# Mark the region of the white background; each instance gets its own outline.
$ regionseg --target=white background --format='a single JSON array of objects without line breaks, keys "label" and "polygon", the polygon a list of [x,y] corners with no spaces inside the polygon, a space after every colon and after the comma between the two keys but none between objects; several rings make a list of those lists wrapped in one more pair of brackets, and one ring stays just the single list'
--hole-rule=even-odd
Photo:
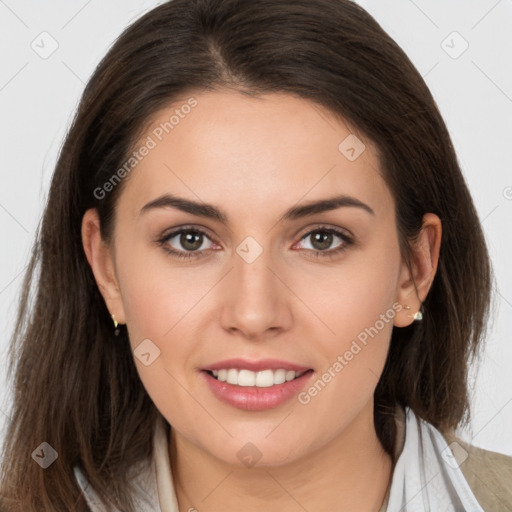
[{"label": "white background", "polygon": [[[441,0],[359,0],[360,4],[367,9],[407,53],[427,82],[447,123],[486,236],[498,284],[495,320],[490,330],[484,359],[475,382],[472,428],[459,434],[478,446],[512,455],[512,271],[512,228],[512,65],[512,2],[508,0],[451,1]],[[113,41],[130,22],[159,2],[146,0],[32,1],[0,0],[0,171],[0,436],[8,414],[10,391],[5,379],[6,353],[16,311],[17,300],[35,231],[41,215],[57,154],[85,83]],[[59,44],[53,54],[43,60],[30,45],[51,49],[51,44]],[[459,56],[467,43],[469,47]]]}]

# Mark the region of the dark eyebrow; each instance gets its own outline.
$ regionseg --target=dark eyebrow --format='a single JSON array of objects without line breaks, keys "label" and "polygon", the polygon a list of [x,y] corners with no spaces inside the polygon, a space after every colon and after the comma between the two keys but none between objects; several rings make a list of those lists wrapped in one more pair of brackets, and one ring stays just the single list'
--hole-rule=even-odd
[{"label": "dark eyebrow", "polygon": [[[228,216],[222,210],[215,206],[207,203],[197,202],[168,194],[164,194],[143,206],[139,213],[142,214],[152,209],[170,207],[198,216],[208,218],[219,221],[225,224],[228,224]],[[341,195],[330,198],[315,201],[302,205],[293,207],[285,212],[279,221],[289,221],[336,209],[340,207],[356,207],[362,209],[375,217],[375,213],[371,207],[354,197],[346,195]]]}]

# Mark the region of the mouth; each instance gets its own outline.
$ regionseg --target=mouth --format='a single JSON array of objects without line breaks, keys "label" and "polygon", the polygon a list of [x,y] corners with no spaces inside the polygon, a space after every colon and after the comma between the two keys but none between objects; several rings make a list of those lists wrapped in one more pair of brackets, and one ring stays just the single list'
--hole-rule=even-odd
[{"label": "mouth", "polygon": [[279,407],[293,398],[311,381],[315,371],[310,368],[282,361],[268,359],[257,361],[252,361],[241,359],[232,359],[219,362],[201,370],[200,372],[208,389],[217,399],[235,408],[250,411],[262,411]]}]

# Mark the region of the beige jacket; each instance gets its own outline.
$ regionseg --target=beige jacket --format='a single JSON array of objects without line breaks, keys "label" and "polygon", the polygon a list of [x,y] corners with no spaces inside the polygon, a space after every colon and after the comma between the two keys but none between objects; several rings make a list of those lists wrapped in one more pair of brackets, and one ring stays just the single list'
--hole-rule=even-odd
[{"label": "beige jacket", "polygon": [[[512,457],[475,447],[455,436],[444,436],[453,456],[452,464],[459,467],[465,480],[469,486],[468,490],[477,501],[484,512],[512,512]],[[169,424],[161,415],[157,422],[154,439],[154,453],[149,465],[142,462],[140,467],[135,468],[133,480],[137,490],[137,509],[143,512],[179,512],[173,481],[169,456]],[[104,512],[105,509],[89,485],[83,473],[76,466],[75,474],[87,500],[92,512]],[[397,406],[396,418],[397,426],[396,460],[402,455],[406,437],[405,410]],[[421,512],[416,508],[406,506],[397,510],[388,509],[391,488],[396,484],[393,480],[379,512]],[[440,510],[429,510],[424,512],[445,512]]]}]

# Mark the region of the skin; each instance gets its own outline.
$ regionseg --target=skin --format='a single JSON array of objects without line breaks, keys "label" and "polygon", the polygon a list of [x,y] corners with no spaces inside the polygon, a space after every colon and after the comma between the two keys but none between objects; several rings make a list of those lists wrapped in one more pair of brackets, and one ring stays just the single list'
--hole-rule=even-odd
[{"label": "skin", "polygon": [[[400,256],[393,198],[380,173],[375,147],[364,136],[317,105],[291,95],[275,93],[253,98],[231,91],[194,93],[198,104],[131,172],[118,201],[113,241],[109,245],[100,239],[98,218],[95,209],[85,212],[82,227],[83,246],[107,307],[119,323],[126,324],[133,350],[147,337],[160,349],[160,355],[148,367],[135,358],[139,375],[153,402],[171,425],[170,459],[180,511],[253,511],[344,510],[375,511],[381,506],[391,479],[391,460],[378,440],[373,421],[373,394],[384,365],[393,326],[408,326],[428,294],[437,267],[441,236],[441,222],[436,215],[426,213],[410,270]],[[394,302],[411,308],[400,310],[307,405],[293,398],[281,406],[263,411],[243,411],[220,401],[206,386],[198,371],[204,366],[231,357],[284,359],[316,370],[308,385],[315,383],[366,327],[374,326],[382,313],[393,309]],[[156,241],[161,235],[186,224],[208,231],[200,247],[205,256],[182,261],[171,257]],[[228,225],[167,207],[140,213],[142,206],[166,192],[192,200],[214,204],[228,215]],[[344,193],[355,197],[373,209],[375,216],[358,207],[344,207],[291,221],[277,221],[287,208]],[[313,256],[315,252],[332,251],[346,243],[335,234],[330,245],[315,244],[312,231],[324,227],[350,231],[355,242],[333,258]],[[351,132],[364,142],[366,149],[352,162],[337,147]],[[264,251],[250,264],[235,251],[248,235],[254,238]],[[256,465],[246,468],[236,454],[249,441],[263,454]],[[187,99],[157,113],[141,141]],[[182,253],[187,251],[177,235],[166,243]]]}]

